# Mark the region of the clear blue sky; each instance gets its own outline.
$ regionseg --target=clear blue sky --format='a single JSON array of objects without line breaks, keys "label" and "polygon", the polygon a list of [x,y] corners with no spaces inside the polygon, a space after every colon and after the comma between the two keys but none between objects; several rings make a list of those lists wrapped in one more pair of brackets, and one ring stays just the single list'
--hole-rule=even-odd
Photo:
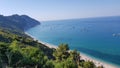
[{"label": "clear blue sky", "polygon": [[120,14],[120,0],[0,0],[0,14],[5,15],[19,14],[22,15],[20,14],[25,14],[30,16],[36,19],[41,21],[42,20],[56,20],[63,19],[80,18],[92,17],[109,16],[117,16],[115,15],[119,16]]}]

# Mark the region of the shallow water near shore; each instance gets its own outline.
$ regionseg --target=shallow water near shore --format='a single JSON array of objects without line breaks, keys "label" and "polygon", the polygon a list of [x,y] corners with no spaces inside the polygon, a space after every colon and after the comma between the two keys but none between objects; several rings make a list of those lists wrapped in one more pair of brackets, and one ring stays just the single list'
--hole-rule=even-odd
[{"label": "shallow water near shore", "polygon": [[39,25],[27,31],[26,32],[32,35],[37,39],[51,44],[58,45],[61,43],[65,43],[69,44],[70,49],[77,49],[77,50],[89,55],[93,57],[97,58],[101,60],[103,60],[112,64],[119,65],[120,65],[120,38],[119,34],[120,30],[120,20],[114,19],[116,20],[102,20],[84,19],[70,19],[72,20],[67,20],[51,21],[41,22],[41,25]]}]

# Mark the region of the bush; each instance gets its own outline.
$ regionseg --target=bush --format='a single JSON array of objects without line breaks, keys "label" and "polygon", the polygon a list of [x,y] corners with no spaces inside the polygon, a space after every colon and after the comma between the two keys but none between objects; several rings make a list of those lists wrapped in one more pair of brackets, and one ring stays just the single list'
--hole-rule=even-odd
[{"label": "bush", "polygon": [[95,66],[93,62],[91,61],[86,61],[85,63],[84,61],[83,67],[86,68],[95,68]]},{"label": "bush", "polygon": [[43,68],[54,68],[54,65],[52,60],[48,60],[50,61],[47,61],[45,65],[44,64]]}]

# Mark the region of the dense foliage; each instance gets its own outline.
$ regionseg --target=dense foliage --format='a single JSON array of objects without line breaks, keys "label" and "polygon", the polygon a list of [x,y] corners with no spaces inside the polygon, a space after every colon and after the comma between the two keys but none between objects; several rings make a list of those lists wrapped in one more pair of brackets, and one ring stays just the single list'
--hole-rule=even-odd
[{"label": "dense foliage", "polygon": [[2,66],[4,68],[5,66],[16,67],[32,66],[35,66],[40,67],[46,63],[50,63],[46,61],[49,59],[52,59],[53,58],[52,53],[53,53],[53,49],[51,49],[44,45],[35,41],[31,38],[29,36],[25,36],[23,37],[16,34],[12,33],[8,31],[3,31],[5,30],[0,29],[0,64],[1,62],[0,66]]}]

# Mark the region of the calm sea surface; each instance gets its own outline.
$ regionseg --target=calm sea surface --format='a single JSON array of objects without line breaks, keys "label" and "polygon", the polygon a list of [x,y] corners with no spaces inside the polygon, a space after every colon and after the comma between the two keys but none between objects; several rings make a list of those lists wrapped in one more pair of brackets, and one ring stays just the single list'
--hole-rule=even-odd
[{"label": "calm sea surface", "polygon": [[103,19],[96,18],[92,19],[93,18],[89,19],[75,19],[67,20],[51,21],[41,22],[41,25],[35,26],[37,27],[32,28],[29,30],[27,32],[39,40],[46,42],[51,44],[58,45],[61,43],[67,43],[71,49],[76,49],[82,52],[92,56],[99,59],[115,64],[120,65],[120,20],[117,18],[111,18],[113,19],[105,18],[106,19],[102,18]]}]

